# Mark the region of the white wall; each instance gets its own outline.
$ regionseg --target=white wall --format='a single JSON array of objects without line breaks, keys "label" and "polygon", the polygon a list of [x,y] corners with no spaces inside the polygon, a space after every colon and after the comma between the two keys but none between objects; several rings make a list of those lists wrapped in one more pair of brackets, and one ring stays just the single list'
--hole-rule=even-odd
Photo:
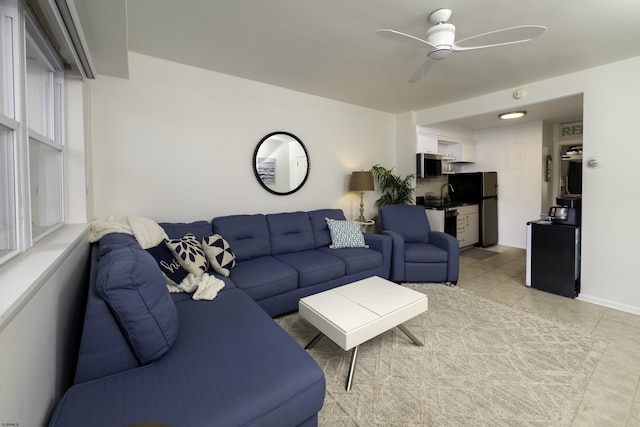
[{"label": "white wall", "polygon": [[540,200],[542,176],[541,172],[542,146],[542,121],[518,126],[513,126],[492,129],[476,132],[475,137],[478,142],[477,162],[469,166],[465,171],[496,171],[498,176],[498,228],[499,244],[507,246],[522,248],[526,248],[526,222],[539,218],[541,204]]},{"label": "white wall", "polygon": [[60,247],[67,247],[65,254],[56,260],[34,286],[38,290],[31,294],[25,294],[24,300],[11,319],[0,328],[0,377],[3,383],[0,389],[0,421],[1,425],[46,426],[60,397],[71,385],[75,370],[87,289],[89,246],[85,233],[72,244],[55,235],[48,236],[37,248],[32,250],[43,263],[50,261],[50,252],[58,253]]},{"label": "white wall", "polygon": [[640,209],[640,199],[636,196],[640,173],[637,162],[640,157],[640,133],[636,127],[638,101],[640,93],[637,77],[640,73],[640,56],[630,59],[522,86],[528,93],[526,100],[514,100],[511,95],[516,88],[512,88],[480,97],[417,112],[416,121],[418,125],[427,125],[483,113],[510,109],[561,97],[584,93],[584,121],[583,155],[585,159],[597,158],[602,165],[596,169],[584,168],[583,180],[582,255],[582,289],[580,298],[603,305],[640,314],[640,293],[637,288],[637,279],[640,275],[640,265],[637,261],[637,243],[640,239],[640,228],[633,225],[633,220],[620,215],[612,215],[611,206],[624,206],[623,212],[632,214]]},{"label": "white wall", "polygon": [[[142,215],[161,221],[190,221],[228,214],[305,210],[328,207],[343,209],[348,218],[355,219],[359,214],[359,194],[348,192],[348,179],[352,170],[367,170],[376,163],[394,167],[395,151],[395,115],[334,101],[130,52],[130,80],[101,76],[91,83],[91,124],[94,215]],[[254,149],[262,137],[271,132],[280,130],[293,133],[303,141],[309,151],[311,172],[308,181],[300,191],[288,196],[275,196],[263,189],[255,179],[251,164]],[[365,217],[373,216],[373,203],[379,195],[365,192]]]},{"label": "white wall", "polygon": [[[637,80],[640,73],[640,57],[589,70],[585,80],[583,157],[585,162],[591,158],[599,159],[601,166],[595,169],[583,168],[583,231],[582,270],[584,278],[582,283],[583,295],[585,299],[640,314],[640,292],[637,287],[640,270],[638,243],[640,239],[640,227],[634,225],[634,213],[640,210],[640,201],[638,187],[640,180],[640,135],[637,124],[638,103],[640,98],[640,85]],[[611,206],[624,206],[622,215],[611,216]]]}]

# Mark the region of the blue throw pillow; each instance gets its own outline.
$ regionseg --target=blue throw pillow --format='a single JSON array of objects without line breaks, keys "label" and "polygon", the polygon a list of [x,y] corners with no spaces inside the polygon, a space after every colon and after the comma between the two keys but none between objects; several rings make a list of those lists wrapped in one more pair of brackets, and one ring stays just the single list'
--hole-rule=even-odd
[{"label": "blue throw pillow", "polygon": [[360,223],[353,221],[337,220],[326,218],[332,241],[330,248],[336,249],[341,248],[368,247],[365,242],[363,234],[360,228]]},{"label": "blue throw pillow", "polygon": [[187,270],[185,270],[175,258],[172,253],[166,245],[164,241],[157,246],[146,250],[151,254],[158,264],[159,268],[169,281],[169,284],[178,285],[182,282],[189,273]]},{"label": "blue throw pillow", "polygon": [[134,354],[141,364],[147,364],[156,361],[169,350],[177,338],[179,321],[177,310],[166,287],[164,278],[154,258],[146,251],[138,246],[128,246],[115,248],[103,254],[99,261],[96,288],[97,292],[107,303],[120,326]]}]

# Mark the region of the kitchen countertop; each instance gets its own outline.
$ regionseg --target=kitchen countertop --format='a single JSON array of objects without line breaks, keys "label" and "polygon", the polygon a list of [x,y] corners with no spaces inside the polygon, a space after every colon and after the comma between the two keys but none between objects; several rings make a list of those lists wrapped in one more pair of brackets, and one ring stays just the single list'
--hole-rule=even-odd
[{"label": "kitchen countertop", "polygon": [[448,201],[443,201],[439,200],[426,200],[424,205],[425,209],[445,210],[449,208],[453,208],[461,206],[474,205],[479,203],[468,203]]}]

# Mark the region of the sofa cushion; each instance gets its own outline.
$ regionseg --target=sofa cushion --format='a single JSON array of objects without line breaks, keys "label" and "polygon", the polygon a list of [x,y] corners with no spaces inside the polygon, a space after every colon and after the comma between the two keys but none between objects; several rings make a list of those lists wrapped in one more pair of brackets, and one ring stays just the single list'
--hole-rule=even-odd
[{"label": "sofa cushion", "polygon": [[311,250],[307,251],[297,252],[276,255],[275,258],[293,267],[298,273],[299,278],[298,283],[299,287],[305,287],[332,280],[344,276],[346,270],[345,263],[340,259],[316,250]]},{"label": "sofa cushion", "polygon": [[321,209],[308,212],[309,218],[311,222],[316,248],[323,247],[328,247],[331,243],[331,237],[326,218],[337,220],[344,220],[346,219],[342,210],[338,209]]},{"label": "sofa cushion", "polygon": [[236,258],[228,242],[217,233],[202,240],[202,247],[209,263],[215,272],[224,276],[228,277],[231,269],[236,266]]},{"label": "sofa cushion", "polygon": [[404,251],[405,257],[405,262],[422,263],[436,263],[440,262],[447,263],[448,255],[447,251],[434,245],[417,243],[406,243]]},{"label": "sofa cushion", "polygon": [[179,322],[176,308],[165,285],[165,281],[155,260],[149,253],[138,246],[124,246],[118,248],[114,247],[102,255],[98,264],[98,274],[96,280],[96,288],[99,295],[106,301],[110,308],[137,359],[143,364],[154,362],[166,353],[176,340]]},{"label": "sofa cushion", "polygon": [[179,263],[184,269],[198,277],[203,275],[208,269],[208,262],[200,242],[194,234],[188,233],[184,237],[165,241],[166,245]]},{"label": "sofa cushion", "polygon": [[287,213],[272,214],[266,215],[267,223],[269,228],[271,248],[271,254],[274,255],[314,249],[315,243],[310,220],[307,212],[291,212]]},{"label": "sofa cushion", "polygon": [[189,233],[194,234],[199,241],[212,234],[212,226],[209,222],[202,220],[191,222],[190,223],[166,222],[158,223],[163,228],[170,239],[180,238]]},{"label": "sofa cushion", "polygon": [[244,260],[271,255],[269,232],[265,216],[261,214],[249,215],[244,215],[234,215],[217,217],[212,220],[213,233],[221,235],[232,247],[238,263]]},{"label": "sofa cushion", "polygon": [[236,285],[236,286],[244,291],[253,299],[258,301],[262,299],[281,294],[294,290],[298,287],[298,274],[296,270],[290,266],[270,256],[266,256],[243,261],[238,263],[235,268],[231,270],[230,277]]},{"label": "sofa cushion", "polygon": [[365,243],[364,237],[359,224],[353,221],[339,220],[334,220],[326,217],[332,241],[330,247],[335,249],[348,248],[368,247]]},{"label": "sofa cushion", "polygon": [[347,276],[370,270],[378,269],[383,263],[383,258],[381,253],[375,250],[366,248],[344,248],[340,249],[322,248],[318,248],[318,250],[340,259],[345,263]]},{"label": "sofa cushion", "polygon": [[120,233],[109,233],[102,237],[98,242],[99,246],[99,257],[111,251],[115,248],[130,246],[139,246],[134,236],[130,234]]},{"label": "sofa cushion", "polygon": [[177,342],[169,353],[152,365],[117,375],[113,375],[73,387],[64,395],[52,417],[50,426],[63,427],[104,427],[141,425],[154,422],[169,426],[282,426],[313,425],[304,423],[321,409],[325,394],[324,374],[310,355],[242,291],[232,290],[220,293],[213,301],[184,301],[176,304],[181,321]]}]

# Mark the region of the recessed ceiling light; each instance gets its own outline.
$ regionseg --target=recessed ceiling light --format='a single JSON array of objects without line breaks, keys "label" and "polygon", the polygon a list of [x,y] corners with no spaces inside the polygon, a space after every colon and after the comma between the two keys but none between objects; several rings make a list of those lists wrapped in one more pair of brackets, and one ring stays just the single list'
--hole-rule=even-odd
[{"label": "recessed ceiling light", "polygon": [[499,115],[499,118],[504,120],[520,118],[526,115],[526,111],[514,111],[516,112],[511,112],[503,113]]}]

